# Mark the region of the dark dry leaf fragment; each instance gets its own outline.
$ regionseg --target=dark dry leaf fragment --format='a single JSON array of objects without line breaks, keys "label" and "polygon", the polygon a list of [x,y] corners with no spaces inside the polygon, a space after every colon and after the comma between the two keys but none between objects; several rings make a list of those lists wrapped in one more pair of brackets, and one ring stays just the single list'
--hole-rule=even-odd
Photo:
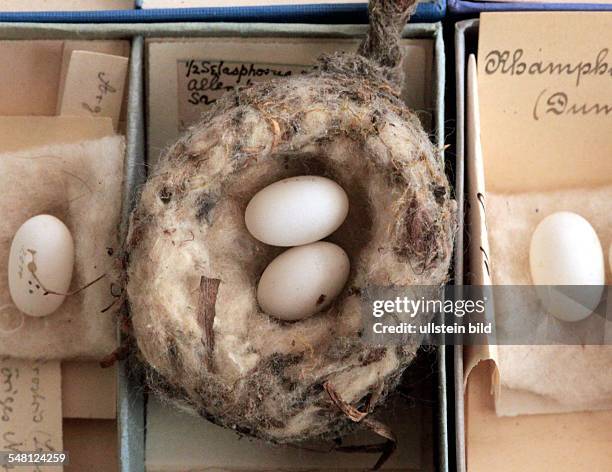
[{"label": "dark dry leaf fragment", "polygon": [[213,355],[214,351],[214,332],[213,328],[216,310],[215,307],[220,280],[202,276],[200,280],[200,295],[197,310],[197,321],[203,331],[203,335],[201,340],[205,350],[205,363],[207,370],[212,372],[214,369]]}]

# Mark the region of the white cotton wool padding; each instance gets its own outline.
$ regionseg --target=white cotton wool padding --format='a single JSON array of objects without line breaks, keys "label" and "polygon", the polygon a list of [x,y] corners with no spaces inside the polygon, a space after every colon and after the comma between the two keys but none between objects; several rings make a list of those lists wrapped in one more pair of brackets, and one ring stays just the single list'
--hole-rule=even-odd
[{"label": "white cotton wool padding", "polygon": [[[546,315],[535,294],[518,302],[514,296],[511,303],[503,304],[496,300],[496,324],[504,328],[524,329],[526,324],[536,340],[538,330],[555,330],[559,336],[565,336],[577,345],[552,345],[498,346],[500,381],[508,388],[528,391],[553,399],[563,405],[579,410],[598,409],[598,404],[609,403],[612,397],[612,345],[579,345],[580,341],[593,327],[593,323],[602,322],[595,315],[581,323],[563,323],[552,316]],[[576,189],[537,193],[504,194],[488,193],[486,202],[487,210],[487,222],[493,285],[532,285],[529,264],[529,247],[532,233],[543,218],[557,211],[572,211],[582,216],[593,226],[605,251],[612,242],[612,185],[596,188]],[[612,284],[611,267],[606,267],[606,284]],[[612,324],[609,320],[605,329],[612,335]],[[544,316],[533,316],[537,313]]]}]

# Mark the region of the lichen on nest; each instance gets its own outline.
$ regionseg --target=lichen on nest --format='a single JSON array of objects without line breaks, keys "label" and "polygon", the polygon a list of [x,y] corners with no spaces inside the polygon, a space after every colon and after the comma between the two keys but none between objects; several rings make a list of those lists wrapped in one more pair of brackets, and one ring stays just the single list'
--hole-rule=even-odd
[{"label": "lichen on nest", "polygon": [[[361,339],[363,293],[371,286],[441,285],[446,281],[453,245],[456,208],[438,151],[431,143],[417,116],[400,100],[399,37],[401,28],[413,6],[413,1],[372,0],[371,5],[371,29],[358,54],[339,53],[322,57],[317,68],[308,74],[261,83],[226,95],[171,147],[151,173],[133,213],[125,249],[130,326],[135,343],[135,355],[146,367],[149,387],[176,404],[224,426],[277,443],[298,443],[306,439],[335,437],[362,423],[385,437],[391,435],[370,414],[394,388],[419,347],[416,343],[402,346],[369,346]],[[282,178],[308,174],[322,175],[333,179],[346,190],[351,205],[346,222],[329,239],[345,249],[353,265],[346,288],[329,309],[297,323],[280,322],[259,311],[255,294],[259,275],[280,249],[267,246],[251,237],[244,226],[243,214],[248,201],[258,190]]]}]

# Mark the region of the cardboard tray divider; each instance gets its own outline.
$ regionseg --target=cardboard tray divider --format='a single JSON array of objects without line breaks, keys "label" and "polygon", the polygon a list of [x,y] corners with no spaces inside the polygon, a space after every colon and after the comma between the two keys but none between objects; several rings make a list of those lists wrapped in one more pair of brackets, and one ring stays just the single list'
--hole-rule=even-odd
[{"label": "cardboard tray divider", "polygon": [[[474,52],[473,40],[478,31],[479,19],[471,19],[455,23],[455,67],[456,101],[456,176],[455,189],[458,208],[458,227],[455,251],[455,284],[459,291],[464,284],[465,271],[464,260],[464,244],[466,231],[465,220],[465,140],[466,132],[465,123],[466,115],[465,110],[466,80],[466,59],[469,53]],[[453,419],[455,435],[455,442],[454,447],[457,472],[467,472],[466,455],[464,403],[464,377],[463,354],[464,350],[462,345],[456,345],[453,350],[454,358],[454,385],[455,415]]]}]

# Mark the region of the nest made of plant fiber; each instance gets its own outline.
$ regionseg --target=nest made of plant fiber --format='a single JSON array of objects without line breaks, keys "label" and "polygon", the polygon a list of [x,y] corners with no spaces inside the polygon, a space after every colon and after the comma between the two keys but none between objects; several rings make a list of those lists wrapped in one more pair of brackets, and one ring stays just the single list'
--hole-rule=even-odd
[{"label": "nest made of plant fiber", "polygon": [[[396,51],[374,61],[362,55],[377,31],[374,27],[361,48],[362,54],[338,54],[321,58],[318,68],[309,74],[259,84],[226,95],[170,149],[150,175],[132,217],[127,243],[127,289],[131,326],[138,359],[146,365],[149,387],[175,404],[242,433],[283,444],[341,435],[357,424],[366,425],[385,437],[393,436],[369,414],[395,386],[417,351],[418,345],[370,346],[361,340],[363,291],[372,286],[442,285],[446,280],[452,251],[455,222],[455,206],[441,160],[418,119],[399,98]],[[244,210],[252,195],[279,179],[303,174],[327,176],[343,187],[349,196],[350,208],[346,222],[329,238],[347,251],[352,267],[347,287],[328,309],[300,322],[281,322],[260,311],[256,299],[257,281],[265,267],[281,250],[256,241],[244,227]],[[409,3],[377,1],[370,8],[394,12],[404,22]],[[399,34],[396,17],[380,34]]]}]

